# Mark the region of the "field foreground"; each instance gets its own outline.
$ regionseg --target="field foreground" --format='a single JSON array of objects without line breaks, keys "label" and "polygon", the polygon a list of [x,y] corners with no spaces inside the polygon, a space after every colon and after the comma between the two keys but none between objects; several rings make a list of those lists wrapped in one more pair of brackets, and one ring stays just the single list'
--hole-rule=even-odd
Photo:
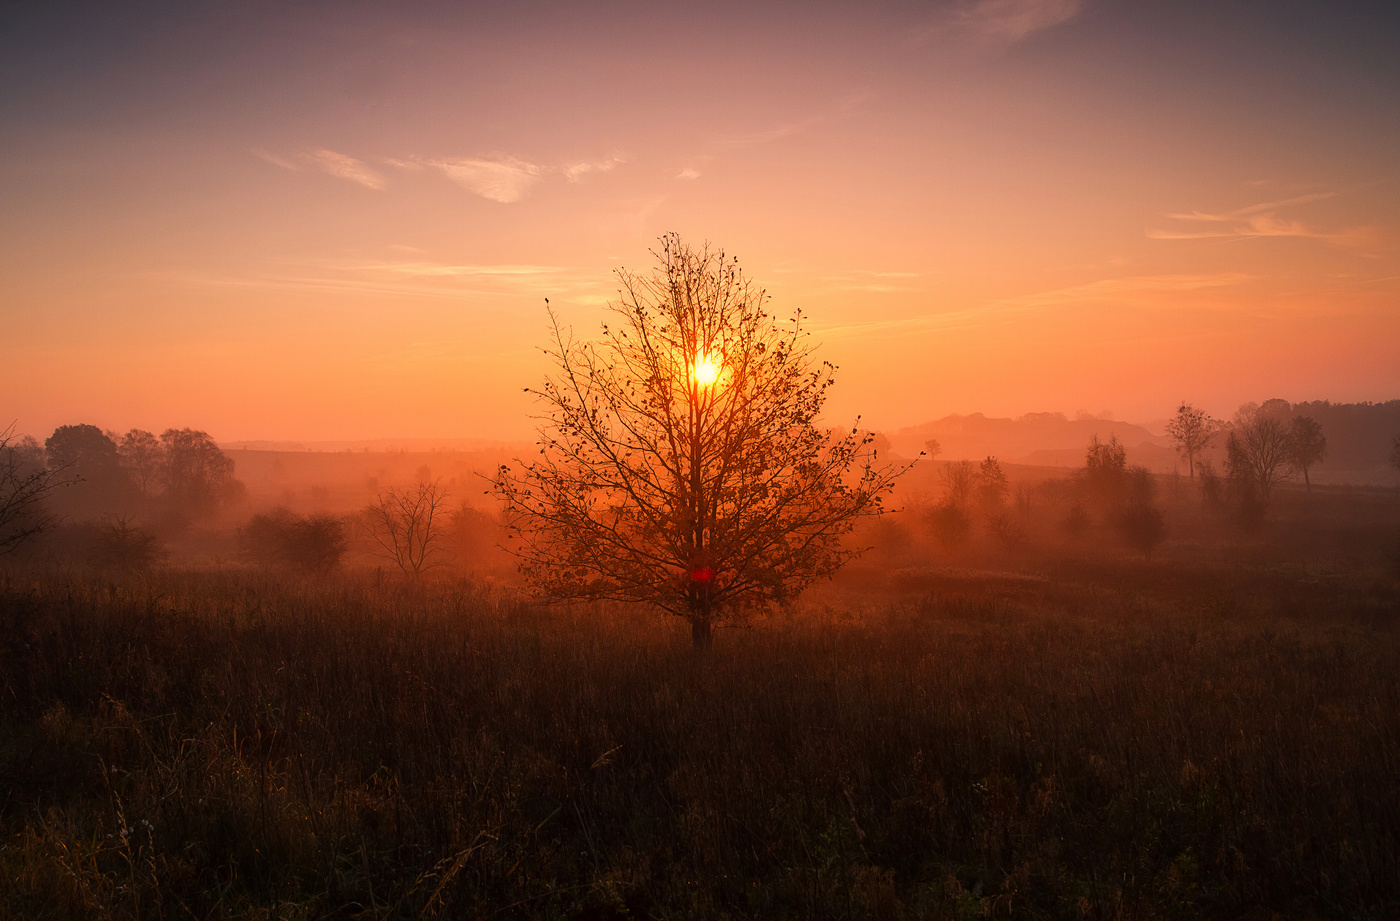
[{"label": "field foreground", "polygon": [[937,573],[913,595],[866,609],[819,608],[720,634],[711,655],[695,655],[677,624],[605,609],[536,610],[466,581],[408,586],[346,576],[315,584],[238,570],[113,577],[34,569],[0,577],[0,917],[225,917],[461,918],[1392,917],[1400,912],[1400,624],[1393,583],[1285,569],[1196,571],[1105,564],[1024,577]]}]

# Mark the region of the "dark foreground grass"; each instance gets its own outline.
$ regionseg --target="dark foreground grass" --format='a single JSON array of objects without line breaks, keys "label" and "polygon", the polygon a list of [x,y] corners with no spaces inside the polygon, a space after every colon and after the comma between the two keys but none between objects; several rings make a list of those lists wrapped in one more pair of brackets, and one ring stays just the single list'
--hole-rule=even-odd
[{"label": "dark foreground grass", "polygon": [[1207,577],[1068,571],[1043,579],[927,575],[926,595],[859,615],[830,611],[721,634],[711,655],[698,658],[675,626],[598,610],[536,611],[463,583],[413,588],[344,579],[312,586],[241,572],[171,573],[117,580],[52,573],[11,574],[0,593],[0,909],[5,918],[483,918],[1394,917],[1400,910],[1400,686],[1393,586],[1313,591],[1317,578]]}]

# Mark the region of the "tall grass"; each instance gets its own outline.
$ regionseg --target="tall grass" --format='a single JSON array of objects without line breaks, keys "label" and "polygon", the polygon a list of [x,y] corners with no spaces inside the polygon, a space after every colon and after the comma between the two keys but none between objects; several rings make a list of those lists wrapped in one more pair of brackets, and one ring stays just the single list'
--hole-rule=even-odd
[{"label": "tall grass", "polygon": [[219,917],[467,918],[1388,917],[1400,912],[1400,704],[1393,590],[1304,591],[1279,574],[1209,578],[1142,569],[1069,569],[1039,580],[948,575],[896,602],[817,609],[721,634],[711,655],[697,656],[672,624],[599,608],[536,610],[465,581],[409,586],[350,576],[312,583],[244,572],[161,572],[129,579],[17,570],[0,583],[0,916],[68,918]]}]

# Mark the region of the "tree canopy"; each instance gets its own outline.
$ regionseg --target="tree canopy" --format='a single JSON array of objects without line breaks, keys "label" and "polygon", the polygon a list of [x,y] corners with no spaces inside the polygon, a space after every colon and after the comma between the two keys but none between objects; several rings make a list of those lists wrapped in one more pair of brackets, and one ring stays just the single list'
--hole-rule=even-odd
[{"label": "tree canopy", "polygon": [[876,514],[902,468],[879,463],[870,434],[855,428],[832,431],[818,419],[836,368],[814,359],[799,310],[782,323],[768,312],[766,294],[743,276],[736,260],[708,247],[693,249],[674,234],[662,238],[653,272],[642,276],[619,269],[620,293],[598,340],[576,341],[552,311],[554,375],[533,392],[541,405],[540,454],[533,462],[501,467],[494,488],[506,509],[524,575],[548,598],[640,601],[689,620],[696,646],[709,645],[711,624],[790,599],[815,579],[832,574],[856,551],[841,542],[859,518]]}]

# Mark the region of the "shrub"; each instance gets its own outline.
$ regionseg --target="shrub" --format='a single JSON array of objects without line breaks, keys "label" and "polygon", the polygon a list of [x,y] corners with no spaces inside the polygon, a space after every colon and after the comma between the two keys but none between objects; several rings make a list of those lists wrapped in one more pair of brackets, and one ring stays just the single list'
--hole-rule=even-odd
[{"label": "shrub", "polygon": [[298,567],[313,572],[323,572],[337,567],[347,548],[347,537],[344,522],[331,514],[319,513],[308,516],[299,516],[284,508],[279,508],[267,513],[256,515],[239,532],[240,549],[245,558],[262,565]]}]

